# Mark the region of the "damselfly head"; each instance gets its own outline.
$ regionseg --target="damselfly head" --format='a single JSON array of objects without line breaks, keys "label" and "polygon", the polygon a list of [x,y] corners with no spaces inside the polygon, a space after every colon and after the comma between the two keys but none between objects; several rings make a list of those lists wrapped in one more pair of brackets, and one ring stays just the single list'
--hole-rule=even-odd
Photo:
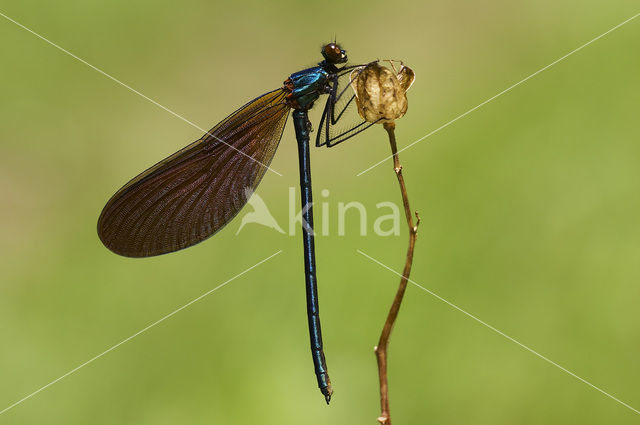
[{"label": "damselfly head", "polygon": [[335,64],[343,63],[347,62],[347,58],[346,51],[341,48],[337,43],[333,42],[323,46],[322,50],[322,54],[326,61],[330,63]]}]

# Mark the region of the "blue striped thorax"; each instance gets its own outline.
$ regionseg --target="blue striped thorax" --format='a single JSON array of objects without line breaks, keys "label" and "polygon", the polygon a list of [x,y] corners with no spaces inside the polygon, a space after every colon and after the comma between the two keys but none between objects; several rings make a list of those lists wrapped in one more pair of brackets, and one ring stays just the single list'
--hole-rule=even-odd
[{"label": "blue striped thorax", "polygon": [[284,83],[285,90],[289,92],[286,98],[287,104],[295,109],[308,110],[313,106],[313,102],[322,94],[327,93],[328,81],[329,73],[320,66],[315,66],[292,74]]}]

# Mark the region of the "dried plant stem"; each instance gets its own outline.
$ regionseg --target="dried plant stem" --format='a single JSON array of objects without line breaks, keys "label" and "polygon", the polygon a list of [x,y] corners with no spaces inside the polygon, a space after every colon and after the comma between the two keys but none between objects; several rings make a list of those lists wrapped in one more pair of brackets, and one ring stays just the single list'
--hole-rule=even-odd
[{"label": "dried plant stem", "polygon": [[409,244],[406,256],[406,260],[400,284],[392,304],[382,331],[378,344],[375,348],[375,353],[377,358],[379,377],[380,391],[381,413],[377,420],[383,425],[391,425],[388,389],[387,356],[388,346],[392,330],[399,311],[406,288],[411,269],[418,227],[420,220],[418,213],[415,213],[416,221],[414,226],[412,213],[410,207],[406,188],[398,155],[395,134],[395,122],[390,122],[383,125],[388,134],[393,157],[394,169],[400,186],[403,202],[405,214],[409,229]]}]

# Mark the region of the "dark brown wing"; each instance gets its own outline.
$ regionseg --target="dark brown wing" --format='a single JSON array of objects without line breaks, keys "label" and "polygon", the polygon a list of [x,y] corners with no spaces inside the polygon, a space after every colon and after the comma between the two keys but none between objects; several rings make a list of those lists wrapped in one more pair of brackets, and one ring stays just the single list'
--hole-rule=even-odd
[{"label": "dark brown wing", "polygon": [[245,193],[251,193],[259,183],[272,159],[283,133],[290,107],[284,103],[285,93],[281,88],[254,99],[222,121],[200,139],[158,163],[133,179],[118,191],[106,204],[98,221],[98,234],[104,245],[117,254],[130,257],[142,257],[158,255],[179,250],[193,245],[209,237],[219,230],[235,216],[247,201]]}]

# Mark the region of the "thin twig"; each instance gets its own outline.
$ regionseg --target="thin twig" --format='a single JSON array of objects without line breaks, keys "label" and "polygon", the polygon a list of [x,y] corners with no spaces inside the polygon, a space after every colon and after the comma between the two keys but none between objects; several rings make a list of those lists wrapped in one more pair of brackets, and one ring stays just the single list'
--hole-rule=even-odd
[{"label": "thin twig", "polygon": [[387,356],[388,346],[392,330],[399,311],[400,307],[406,288],[411,269],[418,227],[420,220],[418,213],[415,212],[416,221],[414,226],[413,217],[409,204],[407,192],[402,173],[402,167],[399,161],[395,136],[395,123],[391,122],[382,124],[388,134],[393,157],[394,169],[400,186],[403,202],[405,214],[409,229],[409,244],[406,256],[406,260],[400,284],[392,304],[382,331],[378,344],[375,348],[378,366],[380,390],[381,414],[377,419],[380,424],[385,425],[391,425],[389,405],[387,364]]}]

